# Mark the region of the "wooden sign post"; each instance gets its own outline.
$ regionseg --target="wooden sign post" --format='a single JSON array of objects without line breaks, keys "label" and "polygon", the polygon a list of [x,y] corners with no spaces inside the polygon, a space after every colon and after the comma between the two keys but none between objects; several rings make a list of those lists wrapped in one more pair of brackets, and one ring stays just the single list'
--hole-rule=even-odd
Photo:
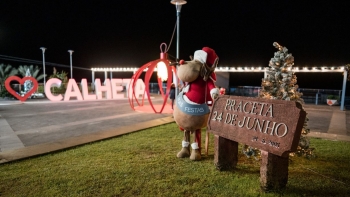
[{"label": "wooden sign post", "polygon": [[208,121],[208,131],[215,135],[215,147],[214,162],[218,170],[231,170],[237,165],[238,159],[238,143],[242,143],[257,148],[261,150],[261,157],[260,178],[261,188],[266,191],[272,189],[280,189],[286,186],[288,179],[288,167],[289,153],[296,151],[298,145],[306,115],[300,103],[289,101],[235,96],[221,95],[214,102]]}]

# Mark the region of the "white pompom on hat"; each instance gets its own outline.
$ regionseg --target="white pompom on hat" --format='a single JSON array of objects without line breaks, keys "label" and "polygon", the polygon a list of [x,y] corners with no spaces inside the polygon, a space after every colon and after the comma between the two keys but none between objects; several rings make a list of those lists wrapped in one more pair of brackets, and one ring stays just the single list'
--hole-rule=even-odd
[{"label": "white pompom on hat", "polygon": [[202,50],[199,50],[195,51],[194,56],[194,60],[200,61],[201,63],[205,63],[210,67],[212,67],[215,61],[218,57],[215,51],[212,49],[208,47],[203,47]]}]

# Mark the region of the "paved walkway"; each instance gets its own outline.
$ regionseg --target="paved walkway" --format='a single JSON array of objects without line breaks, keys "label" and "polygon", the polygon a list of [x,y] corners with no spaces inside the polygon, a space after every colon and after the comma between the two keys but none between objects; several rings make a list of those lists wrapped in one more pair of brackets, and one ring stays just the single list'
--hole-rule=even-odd
[{"label": "paved walkway", "polygon": [[303,106],[307,113],[307,117],[309,118],[308,127],[311,131],[307,136],[312,137],[324,138],[334,140],[350,141],[350,110],[341,111],[339,106],[317,105],[311,104],[307,104]]},{"label": "paved walkway", "polygon": [[[174,122],[171,112],[170,105],[167,105],[162,114],[140,112],[132,110],[127,99],[114,100],[86,101],[52,102],[45,99],[33,99],[22,103],[18,101],[0,100],[0,163],[4,163],[29,157],[36,156],[100,140],[102,140],[164,124]],[[312,132],[307,136],[339,140],[350,141],[350,111],[340,111],[339,106],[316,105],[306,104],[304,107],[308,114],[309,122],[308,126]],[[155,98],[155,104],[161,104],[161,99]]]}]

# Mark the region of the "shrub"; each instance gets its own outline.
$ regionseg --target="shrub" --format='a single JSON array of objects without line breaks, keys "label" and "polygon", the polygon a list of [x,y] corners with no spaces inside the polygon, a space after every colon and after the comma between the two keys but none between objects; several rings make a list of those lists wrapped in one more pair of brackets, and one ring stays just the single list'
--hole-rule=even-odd
[{"label": "shrub", "polygon": [[339,100],[339,96],[333,95],[329,95],[328,94],[327,99],[334,100]]}]

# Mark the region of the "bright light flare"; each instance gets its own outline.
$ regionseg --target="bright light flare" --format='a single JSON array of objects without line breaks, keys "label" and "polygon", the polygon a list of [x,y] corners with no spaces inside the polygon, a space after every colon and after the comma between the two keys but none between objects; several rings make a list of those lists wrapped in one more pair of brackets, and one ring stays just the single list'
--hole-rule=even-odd
[{"label": "bright light flare", "polygon": [[166,65],[163,61],[161,61],[157,63],[157,74],[158,78],[160,78],[163,80],[161,81],[166,81],[168,78],[168,71]]}]

